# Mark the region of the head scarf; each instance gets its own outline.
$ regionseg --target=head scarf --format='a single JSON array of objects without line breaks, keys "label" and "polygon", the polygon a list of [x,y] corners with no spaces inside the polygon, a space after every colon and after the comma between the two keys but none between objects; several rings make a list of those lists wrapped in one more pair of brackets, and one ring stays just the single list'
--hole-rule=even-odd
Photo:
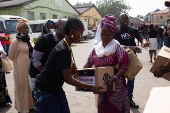
[{"label": "head scarf", "polygon": [[[31,60],[33,49],[33,48],[30,42],[30,38],[28,34],[28,36],[23,36],[20,32],[16,35],[16,37],[17,39],[27,43],[28,44],[29,52],[29,57]],[[20,29],[24,24],[28,22],[28,20],[26,19],[20,19],[19,18],[18,23],[16,27],[16,28],[19,32],[19,27]]]},{"label": "head scarf", "polygon": [[110,28],[113,33],[117,32],[118,28],[115,23],[116,18],[112,16],[104,16],[101,22],[98,26],[97,33],[96,31],[95,41],[93,46],[95,50],[97,57],[99,57],[108,56],[112,54],[116,51],[118,46],[120,45],[118,41],[114,39],[107,44],[105,48],[103,47],[101,39],[101,34],[102,28],[106,28],[104,27]]},{"label": "head scarf", "polygon": [[111,31],[115,33],[116,31],[117,33],[118,28],[116,24],[115,25],[116,18],[112,16],[104,16],[101,22],[101,29],[106,27],[111,29]]},{"label": "head scarf", "polygon": [[93,45],[94,46],[98,44],[100,41],[101,43],[101,34],[102,28],[106,27],[111,29],[111,31],[115,33],[116,31],[117,33],[118,28],[116,24],[115,25],[116,18],[112,16],[104,16],[102,19],[102,20],[98,26],[97,31],[95,37],[95,41]]},{"label": "head scarf", "polygon": [[28,22],[28,20],[26,19],[19,19],[17,24],[16,28],[19,32],[19,28],[21,28],[24,24]]},{"label": "head scarf", "polygon": [[51,33],[49,28],[48,25],[52,23],[54,25],[54,29],[56,29],[56,26],[54,22],[50,20],[48,20],[44,23],[42,33],[41,35]]}]

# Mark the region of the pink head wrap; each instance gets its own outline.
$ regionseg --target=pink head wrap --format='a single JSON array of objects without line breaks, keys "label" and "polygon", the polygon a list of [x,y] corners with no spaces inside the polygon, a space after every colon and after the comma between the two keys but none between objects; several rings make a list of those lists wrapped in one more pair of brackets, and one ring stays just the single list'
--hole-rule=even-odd
[{"label": "pink head wrap", "polygon": [[116,24],[115,25],[116,17],[110,16],[104,16],[102,19],[101,24],[101,28],[102,28],[106,27],[111,29],[111,31],[115,33],[116,31],[117,33],[118,28]]}]

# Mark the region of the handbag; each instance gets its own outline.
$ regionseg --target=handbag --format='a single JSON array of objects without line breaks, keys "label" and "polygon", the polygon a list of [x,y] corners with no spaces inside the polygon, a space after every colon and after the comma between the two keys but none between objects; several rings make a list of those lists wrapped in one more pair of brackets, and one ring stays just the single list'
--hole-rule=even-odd
[{"label": "handbag", "polygon": [[[139,60],[135,54],[131,49],[127,48],[126,47],[126,51],[128,54],[128,68],[124,74],[122,75],[124,76],[128,79],[131,80],[136,76],[143,67],[143,65],[140,60]],[[119,64],[118,64],[114,67],[117,69],[119,69]]]},{"label": "handbag", "polygon": [[5,73],[10,71],[14,68],[13,67],[12,63],[8,57],[1,57],[2,67]]}]

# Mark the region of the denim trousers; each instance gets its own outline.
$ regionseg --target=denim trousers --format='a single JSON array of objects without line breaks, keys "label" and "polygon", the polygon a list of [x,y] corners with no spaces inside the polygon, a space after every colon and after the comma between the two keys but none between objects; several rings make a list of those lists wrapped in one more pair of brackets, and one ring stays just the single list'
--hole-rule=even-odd
[{"label": "denim trousers", "polygon": [[160,37],[160,40],[158,45],[158,49],[161,49],[164,44],[165,46],[165,43],[164,38]]},{"label": "denim trousers", "polygon": [[44,92],[40,91],[35,85],[34,83],[33,88],[33,92],[32,90],[33,95],[32,93],[34,104],[35,112],[38,113],[70,113],[70,112],[67,100],[65,93],[62,88],[56,93]]},{"label": "denim trousers", "polygon": [[128,97],[131,98],[133,97],[133,93],[134,85],[135,78],[131,80],[128,80],[127,84],[128,90]]}]

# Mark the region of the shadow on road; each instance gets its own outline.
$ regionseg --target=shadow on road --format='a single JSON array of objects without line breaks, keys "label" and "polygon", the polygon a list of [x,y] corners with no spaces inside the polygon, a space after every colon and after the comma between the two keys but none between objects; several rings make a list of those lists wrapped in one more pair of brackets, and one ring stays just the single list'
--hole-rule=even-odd
[{"label": "shadow on road", "polygon": [[10,106],[0,106],[0,113],[6,113],[8,110],[12,108],[11,104]]},{"label": "shadow on road", "polygon": [[90,43],[87,41],[80,41],[80,42],[76,44],[86,43]]}]

